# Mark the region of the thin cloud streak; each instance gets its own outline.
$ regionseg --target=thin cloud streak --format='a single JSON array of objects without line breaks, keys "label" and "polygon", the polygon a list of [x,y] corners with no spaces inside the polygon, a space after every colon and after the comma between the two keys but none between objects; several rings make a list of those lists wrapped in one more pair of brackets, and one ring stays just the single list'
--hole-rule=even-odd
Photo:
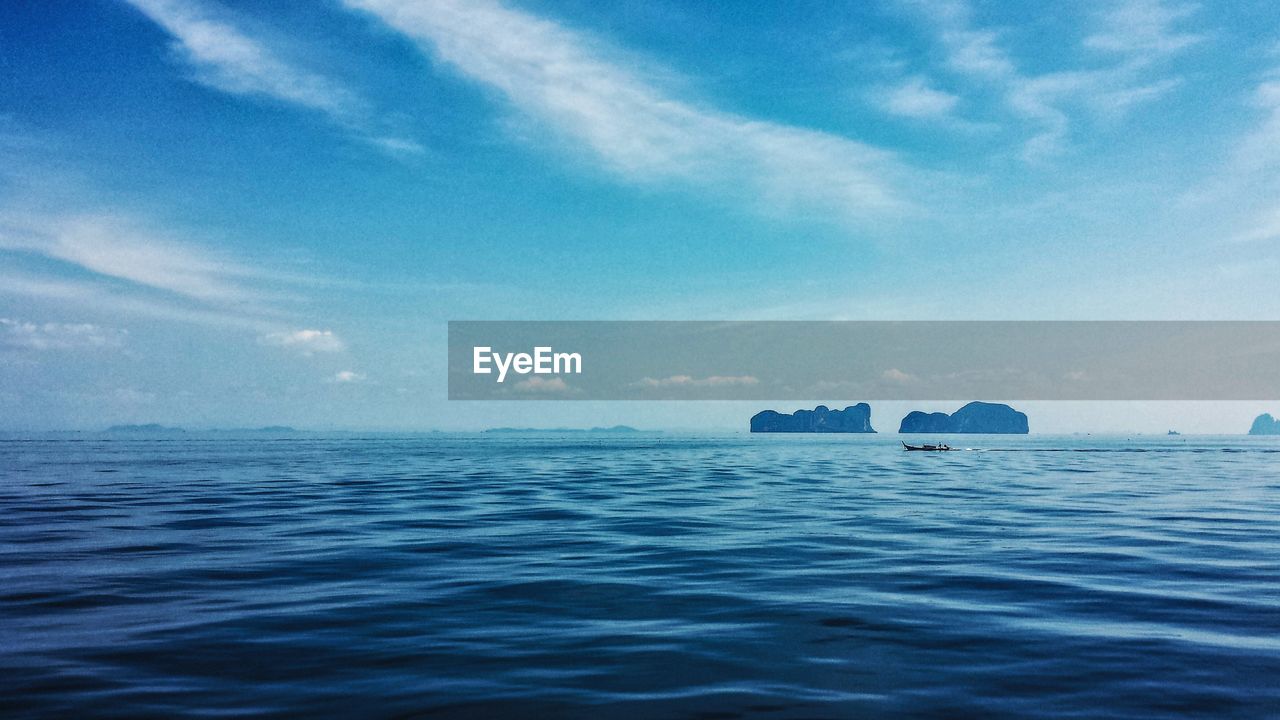
[{"label": "thin cloud streak", "polygon": [[0,348],[6,347],[39,351],[56,350],[104,349],[121,347],[128,333],[124,330],[87,323],[63,323],[49,322],[39,323],[0,316]]},{"label": "thin cloud streak", "polygon": [[884,111],[894,115],[919,119],[932,119],[949,118],[959,100],[958,96],[933,88],[925,77],[915,76],[894,87],[882,88],[876,95],[877,102]]},{"label": "thin cloud streak", "polygon": [[339,337],[330,330],[306,329],[276,332],[267,334],[260,339],[263,344],[286,348],[295,350],[307,356],[317,353],[330,353],[339,352],[345,349],[345,345]]},{"label": "thin cloud streak", "polygon": [[229,304],[253,302],[262,299],[262,295],[245,287],[234,279],[259,275],[258,271],[217,256],[200,247],[167,238],[122,215],[106,213],[71,213],[63,215],[42,215],[0,211],[0,250],[32,253],[74,265],[94,273],[203,301]]},{"label": "thin cloud streak", "polygon": [[195,70],[194,81],[228,94],[264,97],[321,113],[330,121],[384,152],[394,155],[415,155],[424,152],[417,142],[388,133],[378,126],[368,101],[337,81],[294,65],[279,56],[264,42],[247,34],[203,4],[192,0],[125,0],[168,33],[174,40],[174,50]]},{"label": "thin cloud streak", "polygon": [[283,326],[279,321],[221,310],[186,306],[171,302],[143,297],[137,294],[106,288],[97,283],[56,279],[45,276],[14,273],[0,274],[0,294],[63,303],[83,311],[101,312],[116,315],[127,314],[154,319],[247,330],[263,334],[281,331]]},{"label": "thin cloud streak", "polygon": [[[954,73],[999,90],[1010,113],[1031,125],[1033,135],[1024,142],[1021,154],[1025,160],[1037,161],[1063,152],[1073,124],[1071,109],[1082,108],[1102,118],[1121,117],[1137,105],[1159,98],[1180,84],[1178,76],[1147,80],[1140,77],[1153,63],[1202,41],[1202,36],[1176,32],[1172,26],[1190,16],[1196,9],[1192,4],[1171,9],[1159,0],[1126,0],[1099,16],[1100,29],[1085,39],[1084,46],[1125,56],[1116,64],[1098,69],[1061,71],[1037,75],[1022,73],[1013,57],[1001,46],[999,32],[975,26],[971,6],[964,0],[925,3],[920,0],[898,0],[899,4],[911,10],[931,29],[946,55],[946,67]],[[1131,34],[1133,43],[1124,42]]]},{"label": "thin cloud streak", "polygon": [[746,117],[699,106],[673,97],[641,75],[608,58],[608,53],[598,41],[549,21],[488,1],[344,0],[349,7],[366,11],[422,45],[429,53],[467,77],[502,94],[511,105],[626,181],[687,185],[746,200],[766,212],[816,212],[856,223],[873,216],[902,212],[907,204],[898,191],[907,171],[891,153],[840,136]]},{"label": "thin cloud streak", "polygon": [[[155,319],[238,328],[263,336],[279,334],[283,337],[296,331],[292,312],[280,309],[280,302],[302,300],[299,296],[275,288],[309,283],[311,278],[255,266],[191,242],[175,239],[175,232],[158,228],[123,213],[32,211],[25,205],[14,208],[0,208],[0,258],[17,261],[41,257],[41,264],[52,264],[47,271],[14,270],[0,275],[0,294],[60,303],[87,312],[135,315]],[[311,339],[326,348],[342,344],[336,337]]]},{"label": "thin cloud streak", "polygon": [[1269,72],[1257,85],[1252,94],[1251,103],[1262,115],[1261,120],[1240,143],[1233,160],[1236,171],[1243,173],[1272,169],[1280,163],[1280,66]]},{"label": "thin cloud streak", "polygon": [[[332,331],[298,330],[289,327],[277,319],[260,317],[213,308],[188,306],[105,287],[100,284],[16,273],[0,273],[0,295],[42,300],[75,308],[77,312],[103,313],[114,317],[129,316],[252,332],[258,335],[263,344],[289,347],[308,357],[317,352],[332,353],[345,349],[345,344]],[[73,339],[81,341],[82,346],[115,347],[127,331],[86,324],[67,324],[47,323],[29,332],[24,328],[4,327],[11,337],[20,332],[28,333],[27,339],[33,342],[43,338],[50,347],[64,347]],[[297,342],[276,342],[278,338],[301,339]],[[87,329],[92,327],[99,331],[91,334]],[[0,325],[8,324],[1,318]]]},{"label": "thin cloud streak", "polygon": [[1199,7],[1194,4],[1169,5],[1161,0],[1125,0],[1104,11],[1101,16],[1101,28],[1082,42],[1086,47],[1125,54],[1137,54],[1149,59],[1176,53],[1206,40],[1205,35],[1178,31],[1175,25],[1195,14]]},{"label": "thin cloud streak", "polygon": [[1259,115],[1257,122],[1238,140],[1232,153],[1215,179],[1183,198],[1183,202],[1204,207],[1214,205],[1221,207],[1229,198],[1229,204],[1239,206],[1242,198],[1254,193],[1264,200],[1254,202],[1242,215],[1235,230],[1226,237],[1229,242],[1244,243],[1270,242],[1280,238],[1280,204],[1274,200],[1280,189],[1276,171],[1280,168],[1280,66],[1266,71],[1254,88],[1247,102]]}]

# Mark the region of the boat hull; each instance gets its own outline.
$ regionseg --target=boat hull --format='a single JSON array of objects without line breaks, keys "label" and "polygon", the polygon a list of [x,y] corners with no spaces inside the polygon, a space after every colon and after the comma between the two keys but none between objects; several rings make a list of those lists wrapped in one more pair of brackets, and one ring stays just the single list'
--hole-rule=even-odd
[{"label": "boat hull", "polygon": [[917,451],[934,452],[951,451],[952,447],[945,445],[924,445],[914,446],[902,442],[905,451]]}]

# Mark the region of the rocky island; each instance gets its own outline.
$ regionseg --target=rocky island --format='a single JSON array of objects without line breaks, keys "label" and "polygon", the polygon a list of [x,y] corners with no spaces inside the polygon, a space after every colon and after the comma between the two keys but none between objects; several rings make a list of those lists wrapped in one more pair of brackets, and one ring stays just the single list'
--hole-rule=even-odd
[{"label": "rocky island", "polygon": [[770,410],[761,412],[750,418],[750,432],[755,433],[875,433],[870,423],[871,407],[866,403],[860,403],[841,410],[832,410],[821,404],[811,411],[801,409],[792,414],[785,414]]},{"label": "rocky island", "polygon": [[914,411],[908,414],[901,422],[899,433],[912,433],[1027,434],[1029,430],[1027,416],[1007,405],[994,403],[971,402],[950,415],[941,412],[929,413]]},{"label": "rocky island", "polygon": [[1249,431],[1248,435],[1280,435],[1280,421],[1268,413],[1264,413],[1255,419]]}]

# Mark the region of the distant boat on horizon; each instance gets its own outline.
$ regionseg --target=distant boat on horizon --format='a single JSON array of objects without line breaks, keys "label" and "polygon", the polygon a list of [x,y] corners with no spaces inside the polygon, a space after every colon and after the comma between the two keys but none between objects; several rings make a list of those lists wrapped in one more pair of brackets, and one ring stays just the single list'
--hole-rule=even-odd
[{"label": "distant boat on horizon", "polygon": [[902,442],[905,451],[949,451],[954,450],[949,445],[941,444],[933,445],[929,444],[919,445],[910,445],[904,442]]}]

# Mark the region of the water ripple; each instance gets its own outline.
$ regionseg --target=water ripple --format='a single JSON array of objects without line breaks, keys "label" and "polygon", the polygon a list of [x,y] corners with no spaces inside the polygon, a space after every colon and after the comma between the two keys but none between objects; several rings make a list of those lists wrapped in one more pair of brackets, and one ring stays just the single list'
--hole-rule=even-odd
[{"label": "water ripple", "polygon": [[431,436],[351,438],[0,441],[0,714],[16,716],[503,716],[763,718],[896,716],[1107,717],[1280,715],[1280,444],[1242,439],[970,438],[963,443],[990,450],[937,455],[901,452],[893,439],[858,437],[702,437],[620,438]]}]

